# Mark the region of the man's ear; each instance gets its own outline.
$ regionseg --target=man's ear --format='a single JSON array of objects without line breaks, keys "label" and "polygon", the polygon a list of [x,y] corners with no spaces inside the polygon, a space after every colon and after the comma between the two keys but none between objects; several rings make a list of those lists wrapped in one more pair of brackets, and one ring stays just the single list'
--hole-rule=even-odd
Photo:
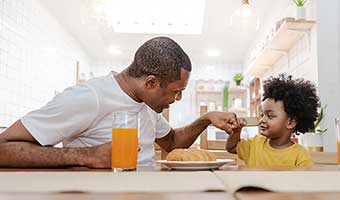
[{"label": "man's ear", "polygon": [[157,78],[153,75],[149,75],[145,78],[144,82],[144,86],[145,84],[146,89],[152,89],[156,87],[158,84],[159,86],[159,82],[158,78]]},{"label": "man's ear", "polygon": [[288,121],[287,125],[287,129],[292,130],[290,129],[295,129],[297,124],[297,120],[295,119],[289,118]]}]

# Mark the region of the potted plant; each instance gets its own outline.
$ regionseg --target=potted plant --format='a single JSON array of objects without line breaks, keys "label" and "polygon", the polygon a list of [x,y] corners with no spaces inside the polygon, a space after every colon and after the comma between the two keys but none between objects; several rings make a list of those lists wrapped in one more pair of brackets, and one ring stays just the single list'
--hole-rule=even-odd
[{"label": "potted plant", "polygon": [[296,6],[297,10],[296,15],[296,19],[305,19],[306,15],[306,12],[305,5],[308,0],[292,0],[293,2]]},{"label": "potted plant", "polygon": [[239,86],[244,77],[241,73],[236,73],[233,78],[233,79],[236,83],[237,86]]},{"label": "potted plant", "polygon": [[321,107],[320,111],[317,118],[314,123],[314,128],[309,130],[309,131],[304,134],[302,134],[300,140],[302,145],[306,147],[308,150],[313,151],[323,151],[323,140],[322,138],[323,134],[329,129],[320,129],[320,127],[319,126],[324,116],[324,112],[327,106],[323,106],[325,107]]}]

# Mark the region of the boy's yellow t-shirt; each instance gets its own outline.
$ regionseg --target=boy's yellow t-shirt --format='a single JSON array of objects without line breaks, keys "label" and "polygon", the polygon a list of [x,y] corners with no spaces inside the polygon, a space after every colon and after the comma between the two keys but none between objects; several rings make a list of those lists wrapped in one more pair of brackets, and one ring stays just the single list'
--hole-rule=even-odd
[{"label": "boy's yellow t-shirt", "polygon": [[266,136],[258,135],[253,138],[245,139],[241,139],[237,146],[237,153],[239,158],[245,161],[248,166],[262,167],[279,166],[288,166],[292,167],[296,166],[303,167],[311,167],[313,164],[311,157],[308,151],[302,146],[298,144],[294,144],[288,148],[282,149],[277,149],[270,147],[269,140]]}]

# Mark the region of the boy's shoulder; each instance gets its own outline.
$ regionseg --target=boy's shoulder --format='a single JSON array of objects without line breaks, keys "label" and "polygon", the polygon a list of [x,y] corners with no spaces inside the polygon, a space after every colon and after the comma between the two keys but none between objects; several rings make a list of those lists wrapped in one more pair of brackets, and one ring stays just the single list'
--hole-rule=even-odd
[{"label": "boy's shoulder", "polygon": [[297,143],[296,142],[295,147],[297,150],[298,151],[302,153],[303,154],[305,154],[310,155],[309,151],[303,146]]},{"label": "boy's shoulder", "polygon": [[262,135],[258,134],[259,135],[254,136],[253,141],[256,142],[260,142],[258,143],[262,142],[265,142],[268,138]]}]

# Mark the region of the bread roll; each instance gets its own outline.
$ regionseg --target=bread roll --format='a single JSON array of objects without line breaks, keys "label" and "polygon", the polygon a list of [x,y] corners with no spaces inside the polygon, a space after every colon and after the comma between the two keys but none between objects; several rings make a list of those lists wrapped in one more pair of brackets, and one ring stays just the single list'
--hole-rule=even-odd
[{"label": "bread roll", "polygon": [[195,149],[176,149],[172,151],[167,155],[166,160],[171,161],[216,161],[216,155],[213,153],[205,150]]}]

